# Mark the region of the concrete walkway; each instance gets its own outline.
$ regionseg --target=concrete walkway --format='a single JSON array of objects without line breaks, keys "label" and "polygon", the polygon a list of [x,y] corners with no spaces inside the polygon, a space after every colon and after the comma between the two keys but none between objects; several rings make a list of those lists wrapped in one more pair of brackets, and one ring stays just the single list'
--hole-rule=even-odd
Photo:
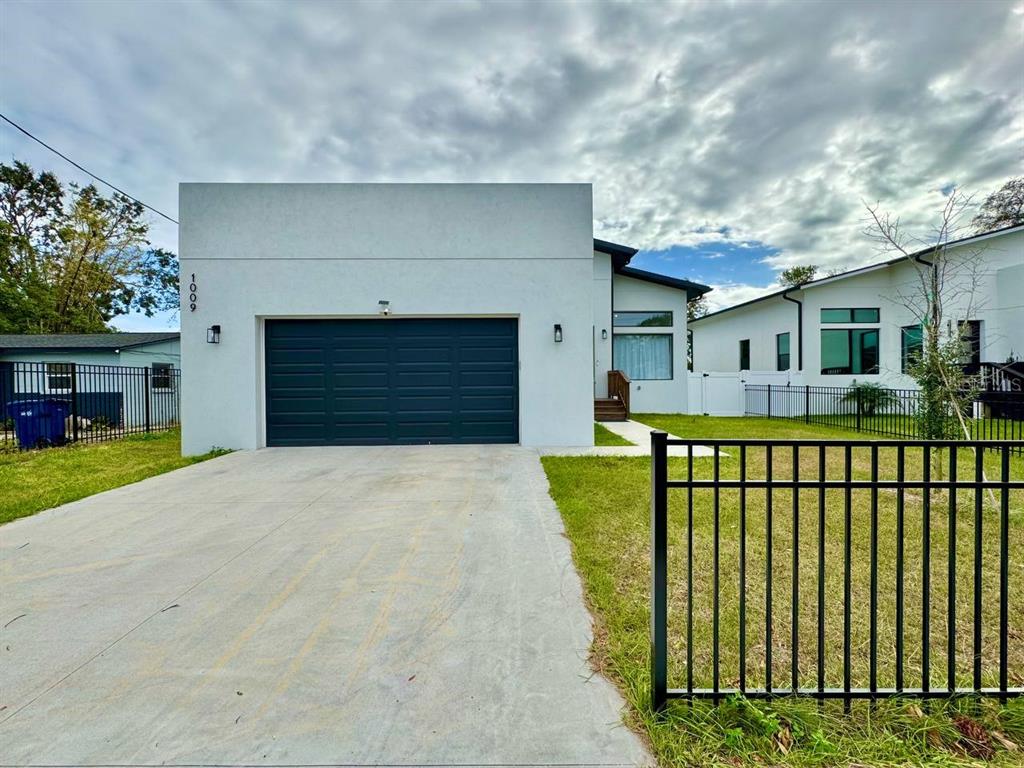
[{"label": "concrete walkway", "polygon": [[[622,422],[600,422],[604,427],[631,442],[634,446],[599,446],[575,448],[554,447],[539,449],[543,455],[623,456],[649,456],[652,427],[636,421],[630,420]],[[704,446],[694,446],[693,455],[697,457],[714,457],[714,449]],[[688,456],[688,451],[685,446],[668,446],[668,456]],[[669,439],[683,439],[669,433]]]},{"label": "concrete walkway", "polygon": [[622,700],[609,682],[593,673],[586,662],[592,624],[536,451],[513,446],[274,449],[233,454],[61,507],[0,527],[0,763],[7,765],[568,765],[637,765],[651,760],[639,739],[621,723]]}]

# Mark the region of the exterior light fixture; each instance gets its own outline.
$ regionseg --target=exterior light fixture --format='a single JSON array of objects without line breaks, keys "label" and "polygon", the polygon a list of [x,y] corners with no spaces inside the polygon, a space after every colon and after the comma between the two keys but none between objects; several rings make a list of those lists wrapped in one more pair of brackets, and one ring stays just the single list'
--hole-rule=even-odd
[{"label": "exterior light fixture", "polygon": [[608,334],[607,329],[602,329],[601,334],[601,336],[602,340],[606,340],[608,338]]},{"label": "exterior light fixture", "polygon": [[378,305],[380,314],[386,316],[390,314],[390,302],[387,300],[379,300]]},{"label": "exterior light fixture", "polygon": [[554,341],[557,343],[561,343],[563,340],[563,335],[562,328],[561,324],[554,324]]},{"label": "exterior light fixture", "polygon": [[213,325],[207,329],[207,343],[217,344],[220,343],[221,329],[221,325]]}]

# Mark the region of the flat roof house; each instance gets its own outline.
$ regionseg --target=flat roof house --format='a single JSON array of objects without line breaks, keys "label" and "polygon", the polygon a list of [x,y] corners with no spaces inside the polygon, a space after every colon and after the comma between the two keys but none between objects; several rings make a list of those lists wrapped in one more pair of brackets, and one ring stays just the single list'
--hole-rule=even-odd
[{"label": "flat roof house", "polygon": [[[894,388],[916,388],[916,383],[906,372],[907,362],[921,345],[922,329],[914,305],[921,302],[916,266],[902,257],[790,288],[691,321],[694,372],[789,371],[791,383],[844,387],[856,382],[875,382]],[[966,343],[964,365],[1000,364],[1024,358],[1024,226],[1020,225],[947,243],[945,253],[948,264],[944,313],[950,324],[958,323]],[[913,255],[926,265],[934,249],[925,249]]]},{"label": "flat roof house", "polygon": [[686,411],[686,301],[709,288],[629,267],[635,249],[593,239],[591,185],[584,184],[185,184],[180,187],[180,249],[182,284],[182,354],[190,374],[182,383],[183,452],[193,455],[215,446],[246,449],[265,446],[436,443],[510,443],[575,446],[592,445],[595,400],[608,397],[608,371],[625,371],[634,410],[677,412]]}]

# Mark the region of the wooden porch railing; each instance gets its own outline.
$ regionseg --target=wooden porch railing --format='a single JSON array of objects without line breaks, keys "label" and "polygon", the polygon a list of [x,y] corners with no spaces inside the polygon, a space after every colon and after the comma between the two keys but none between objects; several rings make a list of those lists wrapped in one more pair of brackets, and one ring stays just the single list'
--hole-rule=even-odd
[{"label": "wooden porch railing", "polygon": [[630,414],[630,379],[623,371],[617,370],[610,370],[608,373],[608,396],[619,400],[624,405],[626,418],[628,419]]}]

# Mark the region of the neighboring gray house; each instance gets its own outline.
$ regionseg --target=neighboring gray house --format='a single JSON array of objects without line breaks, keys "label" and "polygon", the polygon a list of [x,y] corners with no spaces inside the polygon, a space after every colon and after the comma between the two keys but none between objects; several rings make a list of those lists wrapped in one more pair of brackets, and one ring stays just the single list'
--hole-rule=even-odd
[{"label": "neighboring gray house", "polygon": [[177,421],[178,382],[180,370],[180,334],[176,332],[150,333],[62,334],[0,334],[0,411],[11,400],[44,397],[68,400],[75,392],[78,415],[88,419],[104,418],[108,422],[128,426],[146,423],[153,425]]},{"label": "neighboring gray house", "polygon": [[519,443],[525,445],[592,446],[594,416],[608,416],[628,399],[635,411],[686,412],[686,303],[708,287],[628,266],[637,249],[593,239],[592,191],[589,184],[183,184],[180,188],[180,254],[183,355],[187,370],[182,389],[183,452],[195,455],[216,446],[245,449],[277,445],[432,443]]}]

